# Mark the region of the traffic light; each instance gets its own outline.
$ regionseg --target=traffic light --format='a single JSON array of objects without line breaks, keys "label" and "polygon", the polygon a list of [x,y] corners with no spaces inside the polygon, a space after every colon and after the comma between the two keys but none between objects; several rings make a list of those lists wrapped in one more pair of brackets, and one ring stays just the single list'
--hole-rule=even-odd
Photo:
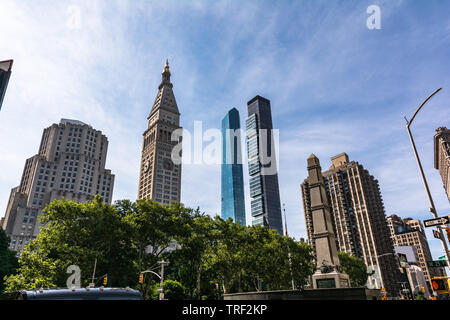
[{"label": "traffic light", "polygon": [[445,282],[444,279],[433,279],[432,282],[433,289],[437,291],[442,291],[446,290]]},{"label": "traffic light", "polygon": [[144,281],[143,274],[140,274],[139,279],[139,283],[142,284],[143,284]]},{"label": "traffic light", "polygon": [[106,275],[103,280],[103,285],[106,286],[107,284],[108,279]]}]

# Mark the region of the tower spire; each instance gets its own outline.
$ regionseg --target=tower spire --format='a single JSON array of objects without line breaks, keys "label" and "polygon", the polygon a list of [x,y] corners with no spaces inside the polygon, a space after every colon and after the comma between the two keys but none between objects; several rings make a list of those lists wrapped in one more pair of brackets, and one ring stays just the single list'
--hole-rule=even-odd
[{"label": "tower spire", "polygon": [[170,72],[169,69],[168,59],[166,59],[165,67],[164,68],[163,73],[166,72]]},{"label": "tower spire", "polygon": [[168,61],[168,59],[166,59],[166,61],[162,74],[162,81],[159,87],[160,90],[164,85],[169,85],[171,88],[172,86],[172,85],[170,81],[170,71]]}]

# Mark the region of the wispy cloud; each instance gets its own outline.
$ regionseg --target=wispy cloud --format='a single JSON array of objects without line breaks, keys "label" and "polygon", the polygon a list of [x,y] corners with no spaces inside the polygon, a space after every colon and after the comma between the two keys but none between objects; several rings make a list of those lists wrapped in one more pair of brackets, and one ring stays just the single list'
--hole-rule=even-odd
[{"label": "wispy cloud", "polygon": [[[0,211],[5,209],[10,190],[19,183],[25,159],[37,153],[42,129],[64,118],[79,119],[102,131],[109,139],[107,165],[116,175],[113,199],[136,198],[142,134],[146,127],[146,120],[157,91],[164,60],[169,58],[176,97],[181,114],[181,125],[192,133],[194,120],[202,120],[204,128],[219,128],[221,119],[231,107],[240,110],[242,125],[247,115],[246,102],[258,93],[272,100],[273,125],[280,130],[280,169],[279,173],[281,200],[285,203],[290,234],[298,238],[305,236],[300,184],[306,176],[306,158],[313,152],[319,157],[324,168],[328,168],[330,156],[346,151],[352,160],[360,162],[379,180],[387,213],[426,218],[427,201],[405,129],[403,115],[410,117],[420,102],[436,88],[445,87],[426,107],[415,120],[413,132],[438,209],[442,213],[450,210],[438,173],[433,167],[432,137],[437,126],[449,126],[450,83],[447,71],[450,49],[447,10],[449,6],[441,2],[427,5],[411,1],[246,1],[238,3],[231,1],[60,1],[56,3],[3,0],[0,6],[0,59],[15,59],[13,73],[0,117],[0,149],[9,151],[0,155]],[[220,165],[184,165],[182,172],[182,202],[213,214],[220,213]],[[381,7],[382,30],[367,30],[366,25],[366,7],[375,3]],[[247,169],[245,165],[244,174],[248,223],[250,219]],[[435,256],[441,251],[439,244],[431,241]],[[73,12],[79,12],[79,25],[73,25]]]}]

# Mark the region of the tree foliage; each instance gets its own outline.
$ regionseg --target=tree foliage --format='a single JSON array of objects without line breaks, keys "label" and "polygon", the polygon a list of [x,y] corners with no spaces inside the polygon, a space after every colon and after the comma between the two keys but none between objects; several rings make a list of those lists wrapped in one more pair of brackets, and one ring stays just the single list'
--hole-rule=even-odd
[{"label": "tree foliage", "polygon": [[342,267],[344,272],[348,274],[350,278],[350,283],[352,287],[358,287],[365,286],[368,276],[367,271],[366,273],[367,268],[363,260],[353,255],[350,255],[344,252],[339,252],[338,254],[340,263]]},{"label": "tree foliage", "polygon": [[[139,289],[145,298],[155,298],[155,288],[159,287],[159,278],[151,272],[160,272],[160,259],[171,260],[165,271],[165,297],[169,299],[217,299],[224,293],[264,290],[290,289],[293,281],[296,288],[302,288],[314,270],[312,250],[307,244],[279,235],[276,231],[260,226],[246,227],[232,221],[210,216],[177,203],[165,207],[151,200],[139,200],[135,202],[123,200],[110,205],[105,202],[97,195],[93,200],[84,203],[62,200],[54,201],[44,209],[42,220],[45,225],[35,240],[31,241],[20,256],[18,273],[6,278],[7,291],[45,287],[66,287],[67,267],[73,264],[80,266],[82,286],[87,286],[91,281],[95,261],[97,259],[94,282],[98,285],[104,275],[108,275],[108,286],[124,287],[129,286]],[[166,250],[174,242],[182,248],[177,250]],[[139,273],[145,271],[143,284],[138,282]]]},{"label": "tree foliage", "polygon": [[201,238],[193,237],[200,242],[195,245],[184,247],[173,255],[173,259],[180,259],[178,264],[182,264],[191,259],[185,259],[196,247],[197,261],[194,268],[197,272],[177,273],[178,279],[187,286],[189,298],[215,298],[222,293],[243,292],[265,290],[292,289],[292,280],[296,288],[302,288],[306,283],[308,278],[314,271],[315,267],[313,261],[312,249],[305,243],[297,242],[290,238],[279,235],[276,231],[260,226],[246,227],[234,222],[230,219],[224,220],[219,217],[212,218],[204,216],[194,220],[198,223],[197,235],[202,234]]},{"label": "tree foliage", "polygon": [[4,289],[4,277],[14,273],[18,266],[18,260],[15,252],[9,249],[10,240],[7,236],[4,230],[0,227],[0,294]]}]

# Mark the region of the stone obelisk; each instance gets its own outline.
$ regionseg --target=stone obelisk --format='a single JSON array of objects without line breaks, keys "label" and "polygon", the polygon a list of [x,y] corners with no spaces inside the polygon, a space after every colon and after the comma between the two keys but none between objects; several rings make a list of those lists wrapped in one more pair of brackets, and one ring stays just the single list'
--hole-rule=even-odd
[{"label": "stone obelisk", "polygon": [[313,285],[313,289],[328,288],[345,288],[349,287],[349,276],[342,271],[339,261],[329,208],[319,159],[312,153],[307,160],[308,177],[308,181],[310,188],[310,193],[313,229],[313,238],[315,245],[317,266],[316,271],[312,277]]}]

